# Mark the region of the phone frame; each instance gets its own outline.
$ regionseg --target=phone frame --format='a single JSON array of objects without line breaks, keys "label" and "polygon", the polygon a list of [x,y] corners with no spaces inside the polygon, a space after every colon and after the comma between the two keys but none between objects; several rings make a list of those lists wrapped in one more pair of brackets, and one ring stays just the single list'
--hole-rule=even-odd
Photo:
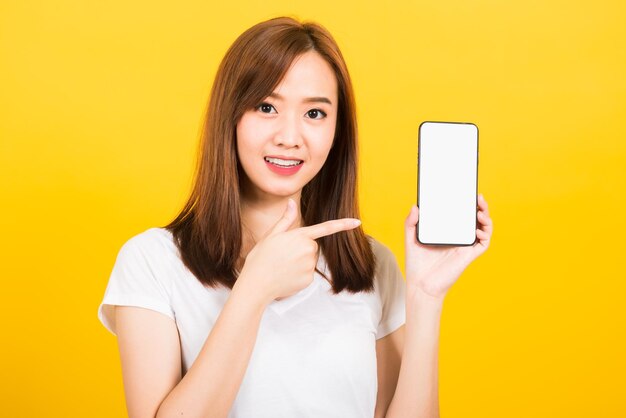
[{"label": "phone frame", "polygon": [[[418,130],[418,153],[417,157],[418,161],[417,195],[417,206],[420,207],[420,189],[419,184],[420,178],[421,131],[422,125],[426,123],[434,123],[457,124],[473,125],[476,129],[477,138],[476,149],[476,192],[475,190],[476,203],[475,207],[476,209],[475,230],[478,226],[478,221],[477,217],[478,207],[478,175],[479,153],[479,129],[476,124],[469,122],[432,121],[431,119],[420,123]],[[419,240],[419,220],[417,221],[415,237],[417,241],[422,245],[439,246],[452,246],[456,247],[463,246],[472,246],[476,244],[478,240],[475,231],[474,234],[475,238],[473,243],[467,244],[441,243],[424,243]]]}]

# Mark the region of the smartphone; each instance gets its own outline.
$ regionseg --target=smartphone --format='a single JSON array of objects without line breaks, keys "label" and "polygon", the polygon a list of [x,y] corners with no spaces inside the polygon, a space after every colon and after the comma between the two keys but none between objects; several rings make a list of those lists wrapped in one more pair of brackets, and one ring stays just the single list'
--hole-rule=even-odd
[{"label": "smartphone", "polygon": [[470,246],[476,242],[477,214],[478,143],[478,128],[474,123],[458,122],[441,122],[425,121],[420,124],[418,136],[418,198],[419,218],[417,226],[417,240],[422,244],[433,245]]}]

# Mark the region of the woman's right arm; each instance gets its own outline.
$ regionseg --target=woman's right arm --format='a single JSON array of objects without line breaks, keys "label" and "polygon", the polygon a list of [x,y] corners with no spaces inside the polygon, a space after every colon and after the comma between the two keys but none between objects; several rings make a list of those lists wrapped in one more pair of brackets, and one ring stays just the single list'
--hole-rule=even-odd
[{"label": "woman's right arm", "polygon": [[196,417],[200,418],[227,417],[243,379],[255,344],[261,319],[268,302],[244,286],[237,286],[238,280],[195,361],[181,380],[181,358],[179,337],[175,322],[161,314],[137,307],[116,307],[116,326],[128,413],[130,418],[143,418]]},{"label": "woman's right arm", "polygon": [[116,323],[127,404],[130,418],[167,418],[171,417],[200,418],[227,417],[243,379],[255,344],[262,316],[268,304],[278,297],[287,297],[307,287],[312,281],[317,259],[318,246],[314,239],[357,227],[360,223],[348,218],[328,221],[315,225],[289,230],[297,216],[294,200],[290,199],[285,213],[264,238],[257,243],[247,255],[241,272],[214,326],[195,361],[181,381],[181,365],[180,344],[175,322],[163,315],[139,308],[117,308]]}]

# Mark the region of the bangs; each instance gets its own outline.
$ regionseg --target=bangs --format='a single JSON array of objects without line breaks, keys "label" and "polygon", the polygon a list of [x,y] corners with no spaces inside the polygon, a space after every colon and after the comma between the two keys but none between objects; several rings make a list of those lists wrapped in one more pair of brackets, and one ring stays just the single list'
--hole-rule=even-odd
[{"label": "bangs", "polygon": [[[234,75],[234,87],[229,90],[233,96],[231,102],[237,104],[237,108],[233,109],[234,123],[238,122],[244,112],[256,106],[273,92],[297,58],[304,53],[311,50],[316,50],[314,41],[309,33],[291,25],[279,26],[274,25],[266,28],[256,28],[254,37],[244,32],[230,49],[238,52],[230,61],[236,64]],[[240,41],[244,45],[237,45]]]}]

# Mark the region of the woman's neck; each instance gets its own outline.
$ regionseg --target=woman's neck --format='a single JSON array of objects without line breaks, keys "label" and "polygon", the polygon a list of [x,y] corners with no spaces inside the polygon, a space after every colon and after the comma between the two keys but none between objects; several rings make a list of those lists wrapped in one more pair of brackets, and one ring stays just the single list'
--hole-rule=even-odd
[{"label": "woman's neck", "polygon": [[[277,197],[270,199],[258,200],[247,199],[242,196],[241,203],[242,239],[242,256],[244,259],[257,242],[263,239],[285,213],[287,206],[288,197]],[[300,193],[291,197],[296,203],[297,216],[293,223],[288,229],[293,229],[302,226],[302,221],[300,207]]]}]

